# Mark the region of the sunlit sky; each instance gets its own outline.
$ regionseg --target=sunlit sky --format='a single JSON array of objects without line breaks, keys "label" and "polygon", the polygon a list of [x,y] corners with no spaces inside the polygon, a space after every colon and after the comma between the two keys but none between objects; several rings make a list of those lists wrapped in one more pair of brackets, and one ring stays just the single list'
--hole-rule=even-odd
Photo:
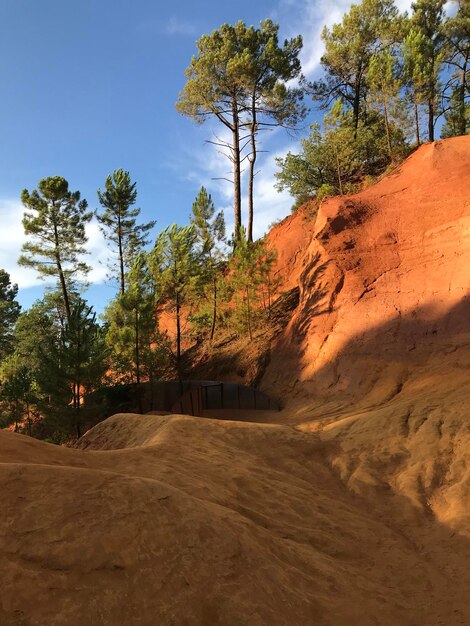
[{"label": "sunlit sky", "polygon": [[[0,99],[0,264],[20,287],[19,300],[25,308],[42,295],[44,284],[31,269],[19,268],[16,263],[24,237],[21,220],[24,209],[19,199],[22,188],[34,189],[41,178],[54,175],[65,176],[72,190],[80,190],[92,209],[97,207],[96,189],[103,186],[106,176],[119,166],[129,171],[138,186],[138,200],[143,220],[157,219],[154,235],[171,222],[186,223],[194,197],[203,183],[210,191],[219,209],[225,209],[228,226],[232,221],[230,185],[212,179],[226,176],[231,166],[204,140],[212,138],[216,128],[209,123],[199,127],[176,112],[174,104],[184,83],[184,72],[196,50],[195,39],[226,22],[233,23],[240,19],[252,25],[268,17],[281,24],[281,38],[303,34],[304,40],[302,59],[304,75],[314,78],[322,51],[320,33],[323,25],[337,22],[352,3],[348,0],[239,0],[235,2],[209,0],[198,2],[175,0],[170,3],[158,3],[152,0],[2,0],[0,7],[0,69],[2,92]],[[280,194],[273,189],[274,157],[296,149],[299,138],[278,130],[265,136],[256,191],[255,235],[262,236],[270,223],[288,214],[293,200],[286,193]],[[86,296],[99,311],[117,290],[105,281],[107,250],[95,222],[89,227],[89,262],[93,267]],[[409,0],[396,2],[401,9],[409,8]],[[313,113],[305,127],[315,118]]]}]

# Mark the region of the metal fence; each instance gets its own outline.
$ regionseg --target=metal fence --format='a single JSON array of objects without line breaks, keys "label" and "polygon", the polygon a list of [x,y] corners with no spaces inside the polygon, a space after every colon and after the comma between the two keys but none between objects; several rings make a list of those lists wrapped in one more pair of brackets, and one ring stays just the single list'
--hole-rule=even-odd
[{"label": "metal fence", "polygon": [[135,412],[144,413],[150,411],[167,411],[198,416],[202,416],[205,410],[220,409],[255,410],[280,410],[279,404],[264,393],[255,388],[231,383],[187,380],[185,381],[158,381],[138,384],[118,385],[104,388],[87,396],[85,400],[86,407],[94,414],[101,419],[118,412]]},{"label": "metal fence", "polygon": [[280,410],[279,405],[263,392],[255,388],[232,383],[214,382],[205,382],[193,387],[189,389],[180,396],[171,408],[171,412],[185,414],[202,416],[205,410],[229,409],[244,410]]}]

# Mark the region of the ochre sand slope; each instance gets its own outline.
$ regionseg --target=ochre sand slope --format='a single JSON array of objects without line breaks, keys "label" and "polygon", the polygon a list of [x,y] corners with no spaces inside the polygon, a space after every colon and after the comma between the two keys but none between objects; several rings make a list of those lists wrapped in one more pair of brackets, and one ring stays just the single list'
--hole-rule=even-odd
[{"label": "ochre sand slope", "polygon": [[470,622],[468,602],[470,542],[412,505],[388,492],[372,498],[349,491],[328,463],[336,445],[320,441],[316,434],[299,432],[287,426],[231,422],[181,416],[116,415],[91,430],[81,441],[82,449],[59,448],[10,433],[0,432],[2,519],[0,530],[0,560],[2,575],[0,624],[81,624],[399,624],[462,624]]}]

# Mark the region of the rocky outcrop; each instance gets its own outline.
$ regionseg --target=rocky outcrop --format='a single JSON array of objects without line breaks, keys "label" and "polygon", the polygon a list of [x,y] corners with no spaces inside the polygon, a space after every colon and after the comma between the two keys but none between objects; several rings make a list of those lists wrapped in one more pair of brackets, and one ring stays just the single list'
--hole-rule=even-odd
[{"label": "rocky outcrop", "polygon": [[[330,199],[322,203],[312,226],[305,226],[305,211],[293,216],[286,225],[282,224],[274,234],[273,245],[282,250],[282,227],[286,230],[287,249],[292,251],[291,232],[302,232],[303,241],[287,260],[281,252],[278,271],[284,271],[297,280],[300,288],[299,307],[273,353],[270,367],[264,380],[264,386],[277,388],[292,407],[314,398],[321,404],[332,402],[332,390],[342,403],[365,405],[381,403],[406,380],[409,371],[428,361],[466,346],[469,342],[470,308],[470,136],[424,145],[401,165],[377,184],[355,195]],[[297,275],[289,270],[292,260],[301,271]],[[286,359],[290,361],[291,368],[285,369]]]}]

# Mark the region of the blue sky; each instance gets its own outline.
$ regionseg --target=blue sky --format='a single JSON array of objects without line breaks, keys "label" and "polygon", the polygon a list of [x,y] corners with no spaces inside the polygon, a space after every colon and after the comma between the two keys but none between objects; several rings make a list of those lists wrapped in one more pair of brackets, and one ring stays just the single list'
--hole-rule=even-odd
[{"label": "blue sky", "polygon": [[[156,232],[172,222],[185,223],[198,190],[203,183],[214,196],[217,207],[226,210],[227,223],[231,224],[231,188],[224,182],[211,180],[228,172],[231,166],[204,141],[212,137],[215,129],[210,123],[199,127],[176,112],[174,104],[184,83],[184,72],[196,50],[195,39],[226,22],[244,21],[252,25],[269,16],[280,23],[282,38],[302,34],[305,42],[302,58],[304,73],[311,78],[317,70],[322,50],[320,36],[323,25],[339,21],[352,2],[348,0],[240,0],[236,2],[175,0],[164,4],[149,0],[2,0],[0,7],[0,74],[2,90],[0,101],[0,264],[20,286],[19,299],[25,308],[41,295],[45,286],[33,272],[15,265],[24,238],[21,223],[23,208],[19,200],[22,188],[34,189],[41,178],[53,175],[64,175],[73,190],[79,189],[92,208],[97,208],[96,192],[110,172],[119,167],[129,170],[138,187],[138,202],[144,220],[157,219]],[[280,131],[271,133],[264,141],[256,194],[255,235],[262,235],[271,222],[290,213],[291,200],[287,194],[279,194],[273,189],[274,157],[295,149],[299,139]],[[99,311],[115,293],[115,287],[106,283],[103,262],[108,254],[95,222],[88,228],[92,284],[86,296]],[[399,8],[409,8],[409,0],[399,0]]]}]

